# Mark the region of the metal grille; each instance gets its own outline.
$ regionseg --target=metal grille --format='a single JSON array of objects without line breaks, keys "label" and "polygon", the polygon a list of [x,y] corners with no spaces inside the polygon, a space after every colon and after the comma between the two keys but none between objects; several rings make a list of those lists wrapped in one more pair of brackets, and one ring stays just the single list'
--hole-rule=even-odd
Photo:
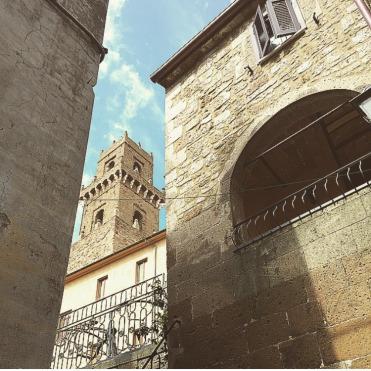
[{"label": "metal grille", "polygon": [[[371,161],[371,152],[366,155],[331,173],[294,193],[293,193],[255,215],[241,222],[234,227],[232,238],[237,252],[283,229],[316,213],[324,210],[328,206],[333,205],[364,188],[371,186],[370,168],[365,169],[364,164]],[[348,191],[343,191],[345,186]]]},{"label": "metal grille", "polygon": [[119,354],[137,349],[142,346],[154,343],[160,340],[160,328],[158,328],[158,320],[166,309],[164,294],[166,287],[165,275],[160,275],[143,282],[73,311],[60,318],[59,326],[56,337],[51,368],[63,369],[90,367],[100,362],[114,357]]}]

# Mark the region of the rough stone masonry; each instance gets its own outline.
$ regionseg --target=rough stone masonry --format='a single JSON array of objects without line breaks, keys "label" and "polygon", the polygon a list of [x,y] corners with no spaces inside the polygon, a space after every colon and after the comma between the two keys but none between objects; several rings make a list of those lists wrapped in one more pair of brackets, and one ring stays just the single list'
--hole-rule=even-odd
[{"label": "rough stone masonry", "polygon": [[[343,94],[359,94],[371,81],[370,30],[352,0],[295,0],[303,21],[302,29],[290,42],[268,58],[259,61],[254,44],[252,24],[257,8],[257,1],[236,0],[229,9],[151,77],[166,88],[166,178],[169,320],[181,319],[181,327],[169,335],[169,366],[177,368],[194,367],[313,368],[334,365],[338,367],[370,367],[371,337],[370,265],[371,195],[369,188],[319,214],[251,246],[239,255],[233,252],[234,247],[230,238],[235,220],[235,205],[230,194],[235,165],[241,153],[254,135],[279,112],[291,113],[285,108],[303,99],[308,103],[305,109],[312,114],[325,102]],[[268,142],[280,132],[279,127],[264,135]],[[306,110],[291,111],[300,117]],[[322,99],[311,102],[319,94],[324,94]],[[369,150],[371,141],[365,131]]]},{"label": "rough stone masonry", "polygon": [[64,0],[59,3],[93,35],[98,43],[60,9],[56,1],[36,0],[29,1],[15,0],[1,0],[0,5],[0,195],[0,317],[1,325],[0,348],[0,368],[49,368],[62,295],[67,264],[89,130],[94,95],[93,88],[96,82],[101,53],[98,42],[102,43],[108,0]]}]

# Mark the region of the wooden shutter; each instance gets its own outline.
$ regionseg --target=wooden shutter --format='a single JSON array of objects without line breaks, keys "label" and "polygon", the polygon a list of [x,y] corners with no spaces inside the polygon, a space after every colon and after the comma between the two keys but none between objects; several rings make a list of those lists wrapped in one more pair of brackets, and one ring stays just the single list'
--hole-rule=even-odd
[{"label": "wooden shutter", "polygon": [[300,25],[295,14],[295,12],[292,5],[291,0],[267,0],[266,6],[267,8],[268,16],[270,20],[275,37],[285,36],[293,34],[300,29]]},{"label": "wooden shutter", "polygon": [[269,36],[265,23],[263,16],[263,14],[260,6],[258,6],[253,25],[253,30],[258,44],[260,55],[260,57],[263,57],[266,53],[269,46]]}]

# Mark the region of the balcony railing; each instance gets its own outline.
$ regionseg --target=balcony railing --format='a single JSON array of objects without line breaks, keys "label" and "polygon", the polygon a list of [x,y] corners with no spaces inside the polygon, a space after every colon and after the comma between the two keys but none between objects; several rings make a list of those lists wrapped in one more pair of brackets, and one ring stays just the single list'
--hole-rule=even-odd
[{"label": "balcony railing", "polygon": [[93,367],[98,363],[112,358],[122,353],[135,350],[146,345],[157,343],[161,340],[161,319],[166,309],[166,284],[165,275],[160,275],[155,277],[90,304],[77,309],[65,315],[60,317],[55,343],[51,368],[62,369]]},{"label": "balcony railing", "polygon": [[370,163],[371,159],[371,152],[366,155],[317,180],[264,209],[258,213],[239,223],[234,228],[232,239],[237,252],[284,229],[284,228],[324,210],[328,206],[333,205],[364,188],[371,186],[371,169],[364,166],[365,162]]}]

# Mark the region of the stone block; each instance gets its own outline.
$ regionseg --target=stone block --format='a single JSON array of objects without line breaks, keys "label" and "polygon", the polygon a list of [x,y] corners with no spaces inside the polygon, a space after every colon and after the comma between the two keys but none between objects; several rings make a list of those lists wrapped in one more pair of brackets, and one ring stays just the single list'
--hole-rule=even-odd
[{"label": "stone block", "polygon": [[315,369],[320,367],[322,362],[320,351],[316,335],[314,334],[308,334],[280,344],[279,347],[282,357],[283,368],[294,368],[298,369],[302,368],[311,369]]},{"label": "stone block", "polygon": [[190,280],[184,281],[182,282],[177,285],[176,286],[176,298],[177,302],[181,302],[185,300],[189,299],[193,297],[197,291],[197,286],[195,282],[193,280],[189,279]]},{"label": "stone block", "polygon": [[[311,270],[328,264],[332,261],[356,252],[357,248],[352,232],[352,227],[350,226],[330,234],[325,237],[309,244],[304,247],[303,248],[308,269]],[[330,220],[331,216],[329,216]]]},{"label": "stone block", "polygon": [[284,255],[297,249],[300,248],[300,243],[296,237],[297,233],[297,229],[295,228],[292,228],[288,229],[284,232],[276,235],[272,237],[273,244],[275,251],[275,255],[278,257],[282,255]]},{"label": "stone block", "polygon": [[321,300],[320,304],[325,317],[328,324],[333,325],[356,318],[360,318],[365,317],[371,313],[371,301],[370,290],[367,282],[363,282],[363,283],[351,286],[348,286],[341,290],[334,292]]},{"label": "stone block", "polygon": [[307,275],[305,279],[305,284],[308,295],[312,300],[319,300],[324,297],[330,296],[333,292],[337,291],[342,290],[349,284],[347,278],[343,265],[341,260],[336,260],[326,265],[310,271]]},{"label": "stone block", "polygon": [[289,339],[290,332],[289,327],[285,313],[277,313],[262,318],[249,324],[246,330],[248,339],[249,349],[251,353],[259,349],[265,348],[279,343]]},{"label": "stone block", "polygon": [[244,297],[246,298],[237,301],[229,305],[219,309],[213,312],[212,317],[212,321],[213,327],[226,328],[234,329],[240,327],[246,327],[251,321],[254,317],[255,307],[255,297]]},{"label": "stone block", "polygon": [[351,362],[351,368],[356,369],[370,369],[371,367],[371,355],[368,355],[368,356],[356,359]]},{"label": "stone block", "polygon": [[247,296],[256,296],[260,292],[269,288],[269,279],[267,271],[264,267],[262,268],[258,267],[256,270],[244,271],[238,276],[234,276],[233,281],[233,293],[237,301],[238,300]]},{"label": "stone block", "polygon": [[343,265],[345,270],[346,278],[350,285],[352,285],[363,282],[367,282],[371,277],[371,245],[368,250],[365,250],[360,253],[357,253],[341,259]]},{"label": "stone block", "polygon": [[360,196],[354,195],[347,199],[340,202],[335,206],[328,208],[321,217],[316,218],[317,226],[318,230],[323,232],[327,235],[333,232],[339,231],[347,227],[352,225],[357,222],[362,220],[366,217],[366,213],[364,208]]},{"label": "stone block", "polygon": [[320,328],[325,327],[325,320],[319,304],[316,302],[307,302],[309,303],[302,304],[292,308],[287,311],[288,319],[290,330],[290,335],[296,337],[307,333],[311,333],[316,331]]},{"label": "stone block", "polygon": [[269,289],[265,290],[261,292],[257,295],[257,315],[263,316],[267,314],[273,313],[284,312],[291,308],[304,303],[307,301],[307,294],[305,289],[304,278],[300,276],[299,278],[289,281]]},{"label": "stone block", "polygon": [[281,359],[281,355],[277,346],[270,346],[272,347],[265,348],[257,351],[250,354],[250,362],[251,368],[256,369],[279,369],[283,368]]},{"label": "stone block", "polygon": [[304,253],[299,248],[284,255],[282,255],[273,260],[269,261],[266,265],[267,272],[269,276],[269,280],[272,287],[282,284],[286,281],[292,280],[307,273],[307,268]]},{"label": "stone block", "polygon": [[371,321],[370,316],[366,318],[351,320],[341,324],[324,329],[319,332],[319,342],[324,364],[329,365],[342,361],[363,357],[369,354],[371,347]]},{"label": "stone block", "polygon": [[369,242],[371,239],[371,218],[369,215],[367,218],[352,225],[352,233],[357,249],[357,251],[361,253],[362,251],[367,250],[371,247]]}]

